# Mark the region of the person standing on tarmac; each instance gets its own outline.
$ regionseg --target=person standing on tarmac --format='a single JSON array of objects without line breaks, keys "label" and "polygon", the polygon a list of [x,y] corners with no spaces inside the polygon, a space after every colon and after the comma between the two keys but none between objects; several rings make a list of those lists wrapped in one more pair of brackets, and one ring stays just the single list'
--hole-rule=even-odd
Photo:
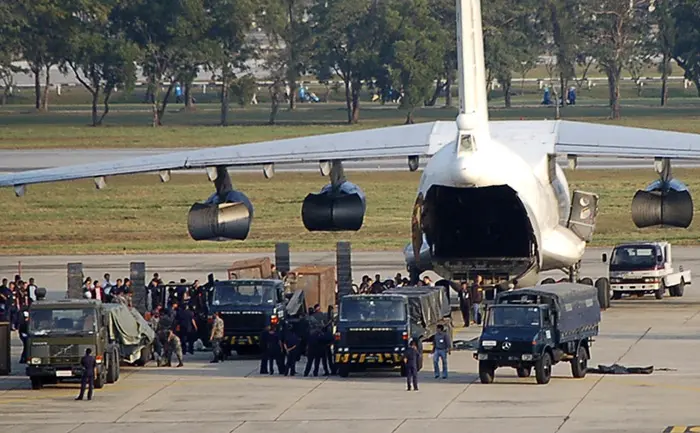
[{"label": "person standing on tarmac", "polygon": [[407,384],[407,391],[411,391],[411,384],[413,384],[413,389],[418,392],[417,370],[418,372],[418,357],[420,356],[418,351],[416,342],[412,339],[410,343],[408,348],[404,354],[404,360],[406,374]]},{"label": "person standing on tarmac", "polygon": [[177,367],[183,367],[183,354],[181,342],[180,338],[170,329],[168,337],[165,361],[165,366],[171,366],[171,358],[173,353],[175,353],[178,363]]},{"label": "person standing on tarmac", "polygon": [[212,345],[213,359],[209,362],[214,363],[218,363],[219,361],[223,361],[221,346],[221,341],[224,336],[224,323],[220,316],[220,312],[216,312],[213,316],[213,324],[210,339]]},{"label": "person standing on tarmac", "polygon": [[448,354],[451,354],[451,348],[452,344],[449,335],[445,332],[443,324],[439,324],[437,327],[437,332],[434,337],[433,351],[432,352],[435,378],[438,379],[440,375],[439,361],[442,360],[442,379],[448,379],[448,365],[447,358]]},{"label": "person standing on tarmac", "polygon": [[326,362],[331,375],[336,375],[336,367],[333,358],[332,345],[334,340],[332,327],[333,323],[333,306],[328,306],[328,317],[327,323],[324,328],[324,361],[324,371],[326,368]]},{"label": "person standing on tarmac", "polygon": [[279,375],[285,374],[283,344],[279,334],[274,327],[270,327],[267,335],[266,348],[266,357],[268,361],[269,372],[270,376],[274,374],[274,365],[277,364]]},{"label": "person standing on tarmac", "polygon": [[286,356],[286,361],[285,376],[296,376],[296,364],[298,357],[298,348],[300,341],[294,330],[290,329],[285,333],[284,342],[284,349]]},{"label": "person standing on tarmac", "polygon": [[465,281],[461,283],[461,288],[458,294],[459,300],[459,306],[463,319],[464,323],[464,327],[470,327],[471,298],[468,283]]},{"label": "person standing on tarmac", "polygon": [[477,275],[474,283],[471,287],[470,295],[472,308],[472,323],[479,325],[481,324],[481,304],[483,300],[483,296],[482,277],[479,275]]},{"label": "person standing on tarmac", "polygon": [[22,341],[23,347],[19,362],[22,364],[26,363],[26,358],[29,323],[29,311],[24,311],[21,316],[20,323],[18,329],[20,340]]},{"label": "person standing on tarmac", "polygon": [[83,368],[81,379],[81,386],[79,394],[74,400],[83,400],[86,386],[88,387],[87,401],[92,399],[94,384],[95,366],[96,362],[94,357],[91,355],[92,349],[87,348],[84,355],[81,360],[81,365]]}]

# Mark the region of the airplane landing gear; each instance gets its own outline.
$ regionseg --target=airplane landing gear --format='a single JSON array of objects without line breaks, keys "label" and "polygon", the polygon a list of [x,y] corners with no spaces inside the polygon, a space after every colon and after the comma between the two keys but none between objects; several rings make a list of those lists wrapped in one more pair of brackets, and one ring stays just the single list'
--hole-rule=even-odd
[{"label": "airplane landing gear", "polygon": [[[568,276],[570,282],[578,282],[580,276],[581,262],[579,261],[574,265],[569,267],[567,272]],[[592,286],[592,281],[591,284]]]}]

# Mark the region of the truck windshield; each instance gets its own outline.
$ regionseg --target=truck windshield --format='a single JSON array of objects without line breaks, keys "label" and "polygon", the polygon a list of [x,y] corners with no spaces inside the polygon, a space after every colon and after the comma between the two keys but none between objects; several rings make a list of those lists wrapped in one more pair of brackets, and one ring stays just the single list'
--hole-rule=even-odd
[{"label": "truck windshield", "polygon": [[536,307],[501,307],[495,306],[490,308],[487,319],[486,326],[493,326],[497,327],[510,326],[540,326],[541,318],[540,309]]},{"label": "truck windshield", "polygon": [[94,309],[38,309],[30,311],[30,333],[34,335],[45,335],[51,333],[91,334],[97,331],[96,315]]},{"label": "truck windshield", "polygon": [[212,305],[258,305],[275,304],[276,292],[274,285],[249,281],[227,281],[225,282],[217,282],[214,286],[212,296]]},{"label": "truck windshield", "polygon": [[340,321],[349,322],[381,322],[406,321],[406,307],[404,303],[399,300],[387,299],[358,299],[346,298],[341,301],[339,316]]},{"label": "truck windshield", "polygon": [[643,246],[622,246],[614,249],[610,263],[610,270],[629,270],[655,268],[656,263],[656,258],[659,253],[654,245],[645,245]]}]

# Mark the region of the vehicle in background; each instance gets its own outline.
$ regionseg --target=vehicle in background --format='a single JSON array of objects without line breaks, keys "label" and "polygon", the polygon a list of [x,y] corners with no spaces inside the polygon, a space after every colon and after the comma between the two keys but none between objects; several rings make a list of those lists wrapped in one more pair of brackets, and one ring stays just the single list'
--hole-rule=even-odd
[{"label": "vehicle in background", "polygon": [[290,296],[285,296],[283,282],[279,280],[263,279],[235,279],[237,280],[216,281],[211,284],[210,291],[210,313],[219,312],[224,322],[224,338],[222,342],[222,348],[226,356],[230,356],[231,352],[236,351],[240,356],[260,352],[260,338],[266,326],[290,323],[294,319],[303,319],[307,314],[303,291],[298,291]]},{"label": "vehicle in background", "polygon": [[136,365],[142,365],[149,361],[155,334],[137,310],[121,304],[104,304],[97,300],[83,299],[69,299],[71,300],[49,301],[42,300],[32,303],[29,309],[29,335],[27,343],[27,361],[26,374],[30,377],[32,389],[40,389],[46,384],[55,384],[65,380],[78,379],[82,376],[83,368],[80,361],[88,347],[96,358],[95,387],[99,389],[106,383],[117,382],[120,374],[120,361]]},{"label": "vehicle in background", "polygon": [[601,314],[597,291],[593,286],[573,283],[554,283],[497,294],[494,304],[488,307],[479,345],[473,357],[479,361],[479,376],[481,383],[488,384],[494,381],[496,368],[511,367],[516,370],[518,377],[529,377],[534,366],[537,384],[547,384],[551,379],[552,366],[560,362],[570,362],[572,374],[576,379],[585,377],[593,339],[598,333]]},{"label": "vehicle in background", "polygon": [[[410,340],[415,340],[422,355],[423,344],[431,340],[436,333],[438,324],[444,324],[447,332],[452,332],[451,311],[448,298],[442,287],[425,287],[406,287],[390,289],[380,294],[349,295],[341,298],[334,342],[334,354],[339,376],[347,377],[351,371],[372,368],[393,368],[400,367],[402,376],[406,374],[402,359]],[[422,357],[419,357],[418,369],[422,369]]]},{"label": "vehicle in background", "polygon": [[[685,286],[691,284],[691,270],[684,270],[682,266],[675,270],[672,263],[672,245],[667,242],[636,242],[617,245],[612,251],[609,262],[608,272],[613,299],[620,299],[623,294],[642,296],[653,293],[656,299],[662,299],[667,289],[671,297],[681,297],[684,293]],[[608,261],[607,254],[603,253],[602,258],[603,264]]]}]

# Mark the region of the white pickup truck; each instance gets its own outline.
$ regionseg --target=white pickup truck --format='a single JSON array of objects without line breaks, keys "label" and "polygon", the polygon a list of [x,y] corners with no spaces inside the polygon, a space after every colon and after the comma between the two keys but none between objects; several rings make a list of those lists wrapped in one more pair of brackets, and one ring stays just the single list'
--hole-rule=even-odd
[{"label": "white pickup truck", "polygon": [[[612,293],[612,299],[620,299],[625,294],[641,296],[653,293],[657,299],[662,299],[666,291],[673,297],[683,296],[685,285],[691,284],[691,270],[684,270],[681,265],[678,270],[673,269],[671,244],[667,242],[636,242],[618,245],[612,251],[609,262],[608,275]],[[604,252],[602,257],[603,264],[607,262],[607,256]]]}]

